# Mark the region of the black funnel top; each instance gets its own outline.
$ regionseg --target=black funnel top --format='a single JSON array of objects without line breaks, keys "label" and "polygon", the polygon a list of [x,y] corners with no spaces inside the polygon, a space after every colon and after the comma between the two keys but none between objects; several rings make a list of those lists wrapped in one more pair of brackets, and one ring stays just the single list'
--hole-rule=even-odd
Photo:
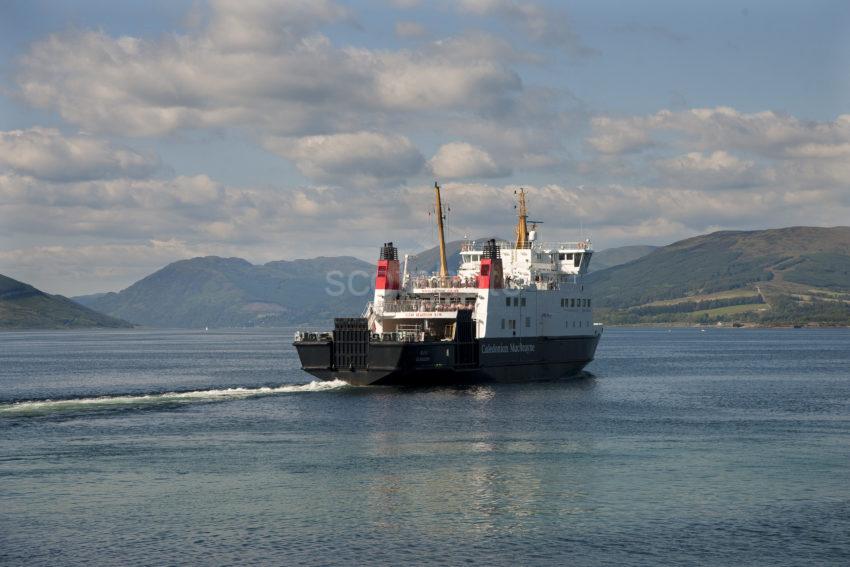
[{"label": "black funnel top", "polygon": [[484,245],[483,252],[483,259],[500,259],[500,247],[496,243],[495,239],[491,239]]},{"label": "black funnel top", "polygon": [[387,242],[389,243],[384,243],[381,249],[379,260],[398,260],[398,251],[396,247],[394,247],[392,242]]}]

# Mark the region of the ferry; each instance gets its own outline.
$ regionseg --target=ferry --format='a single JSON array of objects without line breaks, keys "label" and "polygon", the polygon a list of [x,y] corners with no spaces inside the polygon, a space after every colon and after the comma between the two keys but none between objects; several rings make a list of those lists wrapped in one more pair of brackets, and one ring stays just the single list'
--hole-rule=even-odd
[{"label": "ferry", "polygon": [[378,257],[373,300],[366,305],[361,317],[335,318],[333,329],[325,332],[297,331],[294,342],[303,370],[322,380],[342,380],[354,385],[407,385],[556,380],[577,376],[592,361],[604,327],[594,322],[591,288],[584,280],[593,252],[590,239],[576,242],[540,242],[538,221],[529,221],[524,189],[517,191],[518,215],[514,241],[466,241],[462,244],[460,265],[454,275],[448,271],[440,185],[435,183],[435,207],[440,258],[438,273],[408,273],[408,254],[401,263],[397,247],[391,242],[383,243]]}]

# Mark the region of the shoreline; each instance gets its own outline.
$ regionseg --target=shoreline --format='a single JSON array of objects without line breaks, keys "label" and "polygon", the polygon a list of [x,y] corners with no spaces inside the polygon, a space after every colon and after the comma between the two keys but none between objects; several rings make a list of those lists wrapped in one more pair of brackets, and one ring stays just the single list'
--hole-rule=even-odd
[{"label": "shoreline", "polygon": [[834,328],[845,329],[850,328],[850,324],[829,324],[823,323],[787,324],[773,324],[741,323],[737,325],[724,323],[720,325],[716,324],[707,324],[685,323],[680,322],[660,323],[656,322],[652,323],[617,324],[611,323],[602,323],[605,327],[616,328],[696,328],[706,329],[709,328],[716,329],[720,328],[725,329],[813,329]]}]

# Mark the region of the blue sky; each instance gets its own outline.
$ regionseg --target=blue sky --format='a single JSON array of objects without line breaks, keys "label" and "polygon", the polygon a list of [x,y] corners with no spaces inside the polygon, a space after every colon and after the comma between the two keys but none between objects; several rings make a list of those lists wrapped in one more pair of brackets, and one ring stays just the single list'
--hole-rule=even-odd
[{"label": "blue sky", "polygon": [[546,239],[575,238],[581,225],[599,248],[637,243],[662,244],[710,230],[845,224],[850,210],[850,4],[843,2],[530,2],[503,0],[333,2],[329,0],[265,2],[240,2],[6,2],[0,5],[0,272],[56,293],[74,294],[120,289],[168,262],[197,255],[241,256],[255,262],[346,253],[371,260],[379,243],[392,239],[413,252],[434,243],[428,215],[433,179],[439,179],[452,209],[449,236],[511,234],[513,188],[527,186],[532,214],[545,220]]}]

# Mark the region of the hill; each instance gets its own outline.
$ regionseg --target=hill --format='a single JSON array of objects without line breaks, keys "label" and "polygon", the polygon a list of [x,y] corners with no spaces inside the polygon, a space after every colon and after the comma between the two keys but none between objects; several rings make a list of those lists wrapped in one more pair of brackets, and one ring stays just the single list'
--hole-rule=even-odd
[{"label": "hill", "polygon": [[594,295],[600,318],[610,323],[704,323],[731,322],[769,324],[850,324],[850,227],[819,228],[813,227],[791,227],[780,229],[753,231],[724,231],[687,239],[658,249],[634,261],[592,273],[587,278],[594,286]]},{"label": "hill", "polygon": [[203,257],[174,262],[117,293],[79,297],[80,301],[92,308],[145,326],[184,328],[221,327],[282,326],[293,324],[329,322],[335,316],[358,315],[371,297],[375,266],[352,257],[323,257],[307,260],[277,261],[257,266],[238,258]]},{"label": "hill", "polygon": [[[203,257],[174,262],[117,293],[103,293],[74,297],[76,301],[98,311],[146,326],[181,328],[283,326],[299,324],[329,324],[333,317],[359,315],[371,297],[374,273],[374,265],[351,257],[319,258],[304,260],[270,262],[264,265],[254,265],[240,258]],[[434,247],[409,257],[409,272],[438,271],[439,249]],[[460,261],[461,240],[446,243],[450,271],[455,271]]]},{"label": "hill", "polygon": [[128,328],[133,326],[126,322],[104,315],[59,295],[51,295],[41,291],[32,286],[0,274],[0,329],[63,329],[96,327],[107,328]]},{"label": "hill", "polygon": [[640,258],[656,250],[657,246],[641,245],[633,245],[606,249],[594,252],[589,268],[590,271],[597,271],[605,269],[630,262]]}]

